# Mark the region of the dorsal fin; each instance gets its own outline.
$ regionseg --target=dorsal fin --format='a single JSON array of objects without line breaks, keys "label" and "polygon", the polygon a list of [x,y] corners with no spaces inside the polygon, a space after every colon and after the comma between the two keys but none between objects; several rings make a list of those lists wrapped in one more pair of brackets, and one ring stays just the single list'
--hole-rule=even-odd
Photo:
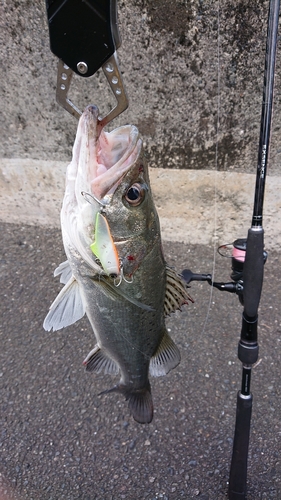
[{"label": "dorsal fin", "polygon": [[179,364],[181,359],[180,352],[178,348],[165,329],[165,332],[161,342],[154,355],[151,359],[149,369],[150,375],[155,376],[163,376],[165,375]]},{"label": "dorsal fin", "polygon": [[194,302],[188,293],[184,282],[180,275],[177,274],[174,269],[166,265],[166,292],[164,306],[164,316],[170,315],[173,311],[174,313],[178,308],[180,311],[182,304],[188,304],[188,301]]}]

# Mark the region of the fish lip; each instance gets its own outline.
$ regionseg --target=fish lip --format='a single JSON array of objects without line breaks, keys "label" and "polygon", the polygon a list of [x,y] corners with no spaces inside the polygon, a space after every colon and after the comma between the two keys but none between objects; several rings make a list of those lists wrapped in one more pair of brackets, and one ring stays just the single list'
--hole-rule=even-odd
[{"label": "fish lip", "polygon": [[83,191],[91,193],[100,201],[106,195],[114,192],[122,179],[134,164],[141,150],[142,142],[140,138],[138,128],[132,125],[125,125],[108,132],[103,131],[103,126],[99,116],[99,110],[97,106],[90,104],[85,109],[79,121],[76,139],[73,149],[73,157],[77,166],[77,173],[80,178],[77,183],[77,188],[82,185]]},{"label": "fish lip", "polygon": [[[124,143],[122,151],[122,155],[118,160],[107,167],[105,171],[100,174],[93,177],[90,181],[91,191],[98,199],[102,199],[108,194],[112,194],[116,189],[126,174],[134,165],[141,151],[142,145],[142,141],[139,136],[139,132],[136,126],[129,125],[118,128],[109,133],[105,133],[105,140],[112,140],[112,146],[110,152],[114,149],[114,139],[123,134],[124,139]],[[97,149],[102,150],[102,144],[100,143],[100,139],[97,139]],[[98,165],[103,164],[96,159]]]},{"label": "fish lip", "polygon": [[94,116],[95,120],[97,120],[99,116],[99,110],[97,106],[93,104],[89,104],[85,109],[82,116],[86,117],[88,115]]},{"label": "fish lip", "polygon": [[98,141],[99,138],[103,127],[99,118],[99,110],[97,106],[93,104],[89,104],[85,109],[83,113],[80,118],[79,122],[81,122],[81,126],[85,127],[86,134],[87,133]]}]

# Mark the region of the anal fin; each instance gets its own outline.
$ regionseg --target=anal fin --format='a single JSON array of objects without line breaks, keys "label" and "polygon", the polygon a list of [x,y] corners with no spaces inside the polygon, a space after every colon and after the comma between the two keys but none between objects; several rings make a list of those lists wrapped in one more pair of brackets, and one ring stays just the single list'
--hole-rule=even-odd
[{"label": "anal fin", "polygon": [[180,352],[178,348],[165,329],[165,331],[163,338],[157,350],[153,356],[150,361],[149,372],[151,376],[163,376],[165,375],[179,364],[181,359]]},{"label": "anal fin", "polygon": [[113,375],[117,375],[119,372],[119,368],[118,364],[103,352],[97,344],[89,353],[83,362],[86,367],[87,371],[99,373],[104,372],[102,373]]}]

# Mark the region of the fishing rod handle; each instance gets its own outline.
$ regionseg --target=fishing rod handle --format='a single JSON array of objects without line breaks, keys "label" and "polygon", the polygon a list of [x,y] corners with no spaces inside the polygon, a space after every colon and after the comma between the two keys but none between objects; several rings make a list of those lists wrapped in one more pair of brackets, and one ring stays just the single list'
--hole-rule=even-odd
[{"label": "fishing rod handle", "polygon": [[244,318],[250,320],[257,319],[258,309],[262,290],[264,266],[264,232],[262,227],[251,227],[248,232],[246,255],[245,260],[243,273],[244,287],[243,291],[244,305]]},{"label": "fishing rod handle", "polygon": [[248,452],[250,432],[250,426],[252,407],[252,395],[243,396],[240,390],[237,395],[237,399],[236,422],[234,438],[232,458],[230,472],[228,494],[229,500],[243,500],[246,498],[247,488],[247,470]]}]

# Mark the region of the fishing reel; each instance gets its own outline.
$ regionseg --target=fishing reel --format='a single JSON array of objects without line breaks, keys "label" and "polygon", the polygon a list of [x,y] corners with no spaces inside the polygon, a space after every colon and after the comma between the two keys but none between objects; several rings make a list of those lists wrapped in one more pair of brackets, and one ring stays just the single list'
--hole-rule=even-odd
[{"label": "fishing reel", "polygon": [[[222,291],[226,291],[232,293],[236,293],[242,306],[244,304],[243,297],[243,271],[246,254],[247,240],[246,238],[237,239],[237,240],[230,244],[221,245],[218,249],[218,252],[222,257],[231,258],[231,267],[232,271],[230,275],[232,282],[214,282],[211,274],[194,274],[191,270],[185,269],[181,273],[184,280],[188,285],[192,281],[207,281],[212,286]],[[266,263],[268,254],[265,250],[263,253],[263,262]]]}]

